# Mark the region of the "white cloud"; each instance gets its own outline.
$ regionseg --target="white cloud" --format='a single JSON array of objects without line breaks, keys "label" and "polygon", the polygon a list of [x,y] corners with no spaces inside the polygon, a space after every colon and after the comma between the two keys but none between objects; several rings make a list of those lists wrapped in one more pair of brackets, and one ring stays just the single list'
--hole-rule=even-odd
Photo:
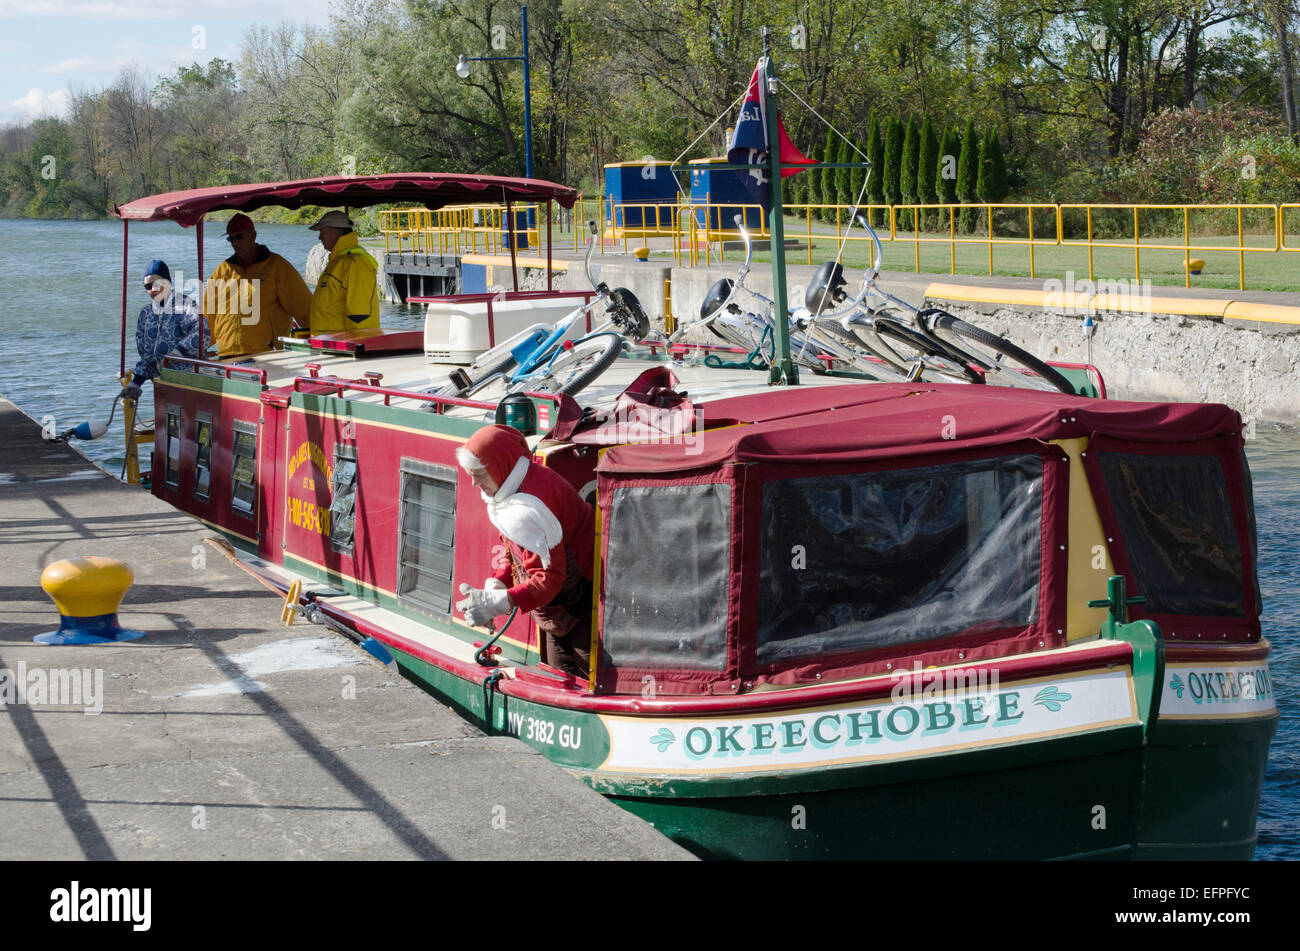
[{"label": "white cloud", "polygon": [[32,87],[24,96],[12,101],[11,105],[15,107],[29,119],[33,119],[45,116],[59,116],[65,113],[68,107],[70,98],[67,90],[55,90],[47,95],[40,87]]}]

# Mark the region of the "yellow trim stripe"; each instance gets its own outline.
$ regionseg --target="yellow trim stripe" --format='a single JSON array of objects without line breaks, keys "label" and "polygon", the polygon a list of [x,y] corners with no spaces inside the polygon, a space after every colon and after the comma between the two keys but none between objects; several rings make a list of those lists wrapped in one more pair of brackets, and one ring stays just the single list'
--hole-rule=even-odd
[{"label": "yellow trim stripe", "polygon": [[1231,319],[1300,324],[1300,307],[1259,303],[1219,298],[1146,297],[1136,294],[1112,294],[1106,290],[1094,295],[1076,292],[1066,293],[960,284],[945,282],[933,282],[926,288],[925,297],[967,302],[1031,306],[1056,309],[1069,308],[1078,310],[1091,306],[1098,310],[1138,312],[1134,305],[1141,304],[1142,312],[1163,313]]},{"label": "yellow trim stripe", "polygon": [[290,414],[296,413],[341,421],[359,426],[372,426],[393,431],[397,431],[433,437],[462,444],[468,441],[468,437],[463,437],[440,433],[434,431],[369,420],[350,415],[346,416],[317,410],[312,410],[296,406],[289,406]]},{"label": "yellow trim stripe", "polygon": [[227,527],[218,524],[191,513],[182,513],[189,514],[205,525],[225,534],[232,535],[255,545],[259,545],[259,539],[255,537],[251,537],[235,531]]},{"label": "yellow trim stripe", "polygon": [[[467,254],[462,256],[461,261],[465,263],[489,266],[509,266],[511,262],[510,255]],[[518,267],[532,269],[546,269],[546,259],[539,257],[516,256],[515,261]],[[551,262],[551,270],[556,271],[567,271],[572,262],[556,259]],[[572,296],[576,296],[576,292],[572,292]]]}]

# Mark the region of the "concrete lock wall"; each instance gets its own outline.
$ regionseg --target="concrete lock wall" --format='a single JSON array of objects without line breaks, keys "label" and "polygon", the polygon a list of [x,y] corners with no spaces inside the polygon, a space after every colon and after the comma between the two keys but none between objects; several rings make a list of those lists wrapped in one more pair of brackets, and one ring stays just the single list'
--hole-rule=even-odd
[{"label": "concrete lock wall", "polygon": [[1064,315],[1038,309],[935,299],[929,303],[1003,337],[1043,359],[1070,362],[1091,362],[1103,373],[1111,399],[1225,402],[1246,417],[1262,422],[1300,425],[1300,325],[1176,315],[1116,312],[1096,314],[1090,357],[1080,315]]}]

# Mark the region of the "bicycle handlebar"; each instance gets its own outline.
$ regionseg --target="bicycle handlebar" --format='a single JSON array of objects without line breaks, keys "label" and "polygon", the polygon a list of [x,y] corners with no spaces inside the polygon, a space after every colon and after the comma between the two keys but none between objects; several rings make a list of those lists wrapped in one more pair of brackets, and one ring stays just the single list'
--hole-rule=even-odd
[{"label": "bicycle handlebar", "polygon": [[596,230],[597,226],[595,220],[588,220],[588,226],[591,237],[589,238],[588,247],[584,259],[584,268],[587,278],[593,289],[600,291],[591,269],[591,258],[594,251],[595,245]]}]

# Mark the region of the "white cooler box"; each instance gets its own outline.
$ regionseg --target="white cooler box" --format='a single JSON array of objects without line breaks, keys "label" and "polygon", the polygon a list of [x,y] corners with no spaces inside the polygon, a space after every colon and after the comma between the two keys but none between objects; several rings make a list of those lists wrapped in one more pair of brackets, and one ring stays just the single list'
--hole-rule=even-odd
[{"label": "white cooler box", "polygon": [[[593,296],[592,292],[556,291],[543,296],[530,291],[525,299],[500,299],[500,295],[465,295],[459,299],[427,303],[424,339],[425,357],[430,362],[470,365],[480,353],[537,323],[556,323]],[[571,328],[570,337],[580,336],[586,332],[586,320],[580,320]]]}]

